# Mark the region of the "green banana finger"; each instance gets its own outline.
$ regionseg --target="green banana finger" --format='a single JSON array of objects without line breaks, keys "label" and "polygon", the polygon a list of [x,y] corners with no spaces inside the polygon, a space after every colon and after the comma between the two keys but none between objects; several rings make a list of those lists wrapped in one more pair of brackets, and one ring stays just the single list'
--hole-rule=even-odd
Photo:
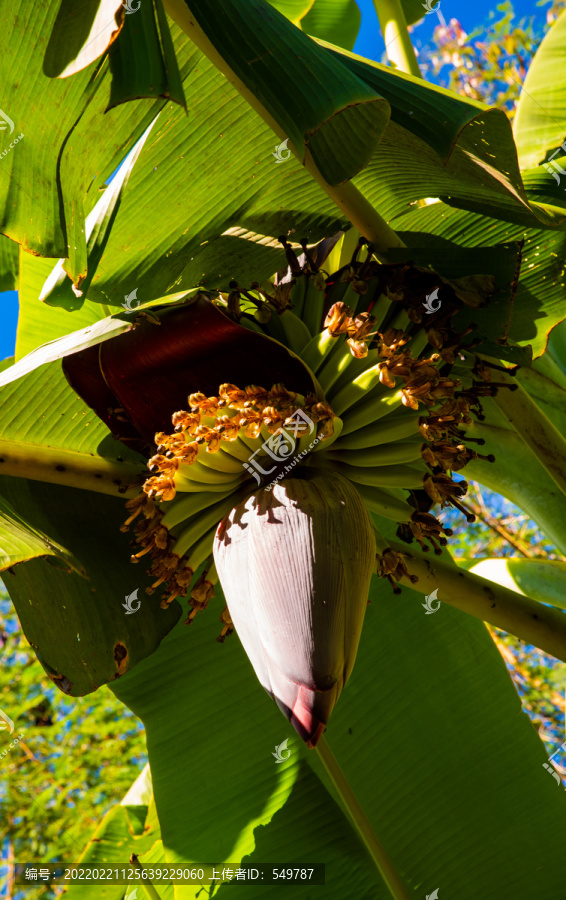
[{"label": "green banana finger", "polygon": [[357,449],[362,449],[388,443],[392,441],[399,441],[410,437],[419,435],[419,413],[411,410],[412,415],[398,415],[396,410],[384,416],[376,422],[348,433],[348,428],[344,429],[341,437],[335,448],[337,451]]},{"label": "green banana finger", "polygon": [[408,343],[408,348],[411,352],[414,359],[418,358],[428,344],[428,335],[425,329],[423,328],[418,330]]},{"label": "green banana finger", "polygon": [[169,529],[170,529],[196,515],[203,510],[214,505],[229,496],[237,497],[234,488],[225,492],[224,496],[219,497],[218,493],[203,491],[196,493],[191,493],[187,496],[176,497],[173,501],[169,501],[162,504],[160,508],[165,510],[165,513],[161,520],[160,524]]},{"label": "green banana finger", "polygon": [[234,459],[240,462],[240,463],[247,462],[252,452],[247,444],[243,443],[239,435],[236,439],[231,441],[223,440],[221,445],[223,451]]},{"label": "green banana finger", "polygon": [[220,473],[226,473],[234,475],[241,474],[242,467],[242,463],[226,453],[222,447],[214,452],[209,452],[201,445],[197,459],[199,463]]},{"label": "green banana finger", "polygon": [[[330,460],[326,463],[326,467],[338,470],[353,482],[357,484],[379,487],[387,487],[411,489],[422,488],[426,473],[424,469],[420,470],[408,465],[391,465],[379,467],[359,467],[347,465],[343,461],[339,464]],[[319,460],[325,460],[325,456],[321,456]]]},{"label": "green banana finger", "polygon": [[366,357],[360,358],[352,357],[350,364],[344,373],[340,375],[336,381],[331,387],[328,392],[328,398],[332,405],[332,397],[337,396],[340,391],[349,385],[360,375],[372,368],[380,360],[375,349],[371,349]]},{"label": "green banana finger", "polygon": [[384,386],[380,380],[380,364],[378,363],[365,371],[346,386],[333,397],[331,401],[332,409],[337,415],[342,416],[344,412],[366,397],[368,393],[376,388],[380,388],[382,394],[391,393],[392,389]]},{"label": "green banana finger", "polygon": [[403,497],[400,490],[392,490],[364,485],[358,485],[357,489],[367,508],[371,512],[398,523],[406,523],[410,521],[414,510]]},{"label": "green banana finger", "polygon": [[303,275],[296,277],[296,282],[293,286],[289,295],[289,299],[294,311],[295,316],[302,320],[306,293],[307,289],[307,277]]},{"label": "green banana finger", "polygon": [[393,442],[365,449],[338,451],[334,447],[329,457],[345,463],[349,465],[365,467],[372,466],[386,466],[416,462],[422,459],[421,451],[425,445],[422,439],[418,441]]},{"label": "green banana finger", "polygon": [[[223,484],[234,480],[234,473],[219,471],[204,465],[198,460],[188,466],[182,465],[179,470],[182,476],[194,482],[199,482],[205,485],[212,484]],[[176,479],[178,473],[176,473],[175,478]]]},{"label": "green banana finger", "polygon": [[178,526],[179,532],[174,545],[174,551],[178,556],[182,557],[205,535],[212,529],[215,530],[222,518],[237,504],[237,500],[233,497],[224,498],[213,505],[199,515],[192,518],[183,530]]},{"label": "green banana finger", "polygon": [[[237,478],[229,481],[204,482],[191,479],[188,475],[181,473],[179,468],[175,473],[174,480],[177,490],[181,492],[212,492],[217,493],[231,491],[241,486],[242,478]],[[182,468],[192,469],[195,464],[191,466]]]},{"label": "green banana finger", "polygon": [[325,301],[325,295],[324,284],[320,290],[315,281],[318,276],[306,275],[307,282],[302,313],[302,320],[312,336],[320,332],[323,326],[322,319]]},{"label": "green banana finger", "polygon": [[300,355],[302,351],[311,340],[311,333],[303,321],[295,315],[290,310],[286,309],[279,315],[279,319],[283,327],[287,346],[294,352]]},{"label": "green banana finger", "polygon": [[370,396],[365,402],[361,404],[352,412],[348,413],[343,431],[344,436],[363,428],[368,425],[377,422],[389,414],[405,408],[402,405],[402,394],[401,390],[385,389],[385,392],[380,396]]},{"label": "green banana finger", "polygon": [[328,450],[339,438],[342,432],[344,421],[336,415],[333,420],[333,425],[334,429],[333,434],[319,441],[315,446],[311,448],[311,452],[316,452],[320,450]]},{"label": "green banana finger", "polygon": [[384,326],[394,302],[388,298],[385,294],[380,294],[371,310],[371,315],[375,316],[377,329],[382,332],[385,330]]},{"label": "green banana finger", "polygon": [[317,377],[325,393],[328,394],[332,387],[342,375],[346,372],[354,358],[349,346],[345,340],[342,340],[337,352],[333,353],[324,363]]},{"label": "green banana finger", "polygon": [[194,545],[187,559],[187,566],[195,572],[204,561],[212,554],[215,534],[219,525],[215,525]]},{"label": "green banana finger", "polygon": [[338,339],[332,336],[326,328],[325,330],[315,335],[309,342],[301,353],[301,359],[315,375],[317,373],[336,346]]}]

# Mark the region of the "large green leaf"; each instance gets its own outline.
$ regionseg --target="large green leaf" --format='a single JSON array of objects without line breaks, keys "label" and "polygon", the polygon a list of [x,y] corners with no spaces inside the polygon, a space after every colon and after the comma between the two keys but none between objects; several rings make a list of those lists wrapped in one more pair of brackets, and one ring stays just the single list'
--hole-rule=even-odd
[{"label": "large green leaf", "polygon": [[544,351],[550,330],[564,319],[564,281],[562,260],[566,249],[566,233],[562,230],[543,230],[514,226],[490,217],[451,208],[442,203],[435,203],[394,219],[392,223],[405,242],[410,246],[433,248],[439,253],[451,251],[451,241],[460,246],[473,247],[485,246],[488,241],[494,245],[502,241],[525,240],[522,256],[521,272],[515,299],[509,337],[517,342],[531,344],[535,357]]},{"label": "large green leaf", "polygon": [[305,15],[300,24],[303,31],[312,36],[348,50],[353,49],[361,24],[361,13],[355,0],[316,0],[309,12]]},{"label": "large green leaf", "polygon": [[[96,326],[47,345],[37,350],[19,362],[5,369],[1,376],[0,401],[3,413],[0,425],[0,444],[1,454],[0,473],[65,484],[118,496],[131,485],[139,482],[145,473],[145,458],[113,438],[109,428],[79,397],[70,386],[63,373],[59,359],[77,345],[100,341],[108,331],[128,329],[128,322],[109,319],[100,323],[96,338],[89,331],[97,332]],[[50,365],[43,364],[51,358]]]},{"label": "large green leaf", "polygon": [[19,563],[40,557],[52,556],[62,561],[67,571],[74,570],[80,574],[84,574],[79,562],[63,547],[39,530],[31,527],[16,513],[10,504],[0,497],[0,573]]},{"label": "large green leaf", "polygon": [[[422,0],[401,0],[401,4],[407,25],[412,25],[422,20],[427,13],[427,9]],[[440,4],[433,1],[429,4],[434,11]]]},{"label": "large green leaf", "polygon": [[[83,270],[86,259],[84,217],[98,199],[93,190],[99,176],[103,182],[123,159],[127,151],[141,135],[165,101],[138,100],[105,113],[109,95],[110,79],[108,64],[104,61],[90,67],[70,78],[54,79],[43,73],[43,51],[37,44],[37,35],[53,34],[57,13],[57,4],[43,4],[35,10],[34,30],[28,28],[26,3],[22,0],[4,4],[3,19],[4,32],[11,37],[4,45],[0,60],[0,80],[13,88],[3,93],[3,109],[15,124],[15,131],[25,136],[5,158],[0,169],[1,231],[32,252],[57,258],[68,256],[76,248],[78,272]],[[76,20],[78,29],[85,27],[88,35],[89,11],[83,12],[81,3],[81,16]]]},{"label": "large green leaf", "polygon": [[300,21],[312,6],[315,0],[267,0],[268,3],[293,22],[296,23]]},{"label": "large green leaf", "polygon": [[[125,797],[104,816],[77,863],[85,865],[114,867],[118,864],[125,864],[127,872],[134,868],[129,862],[132,852],[138,857],[142,865],[165,863],[160,835],[160,828],[153,799],[149,766],[145,766]],[[133,896],[135,881],[130,888],[123,885],[99,883],[89,885],[74,884],[65,892],[69,900],[121,900]],[[165,885],[158,885],[160,900],[174,900],[173,888]]]},{"label": "large green leaf", "polygon": [[109,48],[109,58],[112,75],[112,85],[109,109],[118,104],[143,97],[150,98],[161,97],[170,99],[186,108],[181,78],[166,18],[161,0],[140,3],[137,11],[140,15],[127,15],[118,39]]},{"label": "large green leaf", "polygon": [[479,460],[468,463],[465,471],[466,477],[478,481],[490,489],[505,496],[533,519],[562,553],[566,553],[566,509],[564,497],[535,455],[520,438],[516,431],[483,422],[466,427],[466,433],[471,437],[482,438],[486,442],[481,452],[487,454],[492,453],[496,458],[495,465]]},{"label": "large green leaf", "polygon": [[[529,224],[562,224],[566,219],[564,212],[529,202],[521,177],[510,123],[504,112],[475,101],[466,100],[439,86],[338,49],[328,51],[388,101],[391,107],[391,120],[370,167],[358,178],[360,184],[369,187],[371,200],[378,183],[382,193],[377,204],[380,210],[388,209],[387,193],[393,193],[399,211],[399,202],[413,203],[419,197],[439,197],[454,205]],[[399,153],[393,163],[393,152]]]},{"label": "large green leaf", "polygon": [[[5,477],[0,480],[1,495],[33,529],[46,533],[53,542],[67,548],[84,570],[86,578],[50,565],[49,559],[32,559],[3,574],[4,583],[14,603],[26,637],[36,652],[40,661],[56,685],[67,694],[78,696],[95,691],[100,685],[118,678],[155,650],[163,636],[171,629],[181,612],[176,601],[167,611],[160,608],[158,599],[146,597],[144,591],[151,581],[143,561],[136,566],[130,564],[129,536],[120,532],[120,525],[127,515],[122,501],[87,491]],[[137,612],[127,614],[123,604],[135,592],[130,605],[135,608],[137,599],[142,602]]]},{"label": "large green leaf", "polygon": [[[421,897],[437,888],[460,900],[535,895],[543,900],[554,900],[561,889],[560,835],[566,816],[561,793],[544,770],[545,750],[526,716],[520,715],[520,703],[502,661],[482,624],[445,605],[436,616],[424,617],[420,596],[409,590],[396,598],[382,581],[374,583],[354,672],[331,719],[327,741],[346,779],[412,896]],[[111,688],[145,722],[157,809],[168,863],[206,860],[237,862],[309,860],[327,863],[325,895],[330,899],[352,895],[364,900],[386,900],[390,895],[321,765],[316,751],[307,751],[259,685],[236,637],[221,645],[214,640],[220,626],[215,618],[223,603],[217,600],[187,629],[179,625],[164,641],[157,652]],[[286,738],[292,756],[282,765],[273,764],[273,750]],[[197,897],[197,888],[177,886],[175,900]],[[295,886],[293,896],[312,897],[312,888]],[[278,888],[263,886],[262,897],[279,896]],[[240,885],[241,896],[253,896],[251,888]]]},{"label": "large green leaf", "polygon": [[77,271],[75,265],[75,254],[71,252],[69,258],[59,260],[42,289],[39,300],[53,306],[62,307],[70,311],[74,311],[83,305],[84,297],[95,274],[120,205],[122,194],[141,150],[148,137],[154,123],[152,122],[130,152],[96,204],[85,220],[85,234],[87,242],[88,270]]},{"label": "large green leaf", "polygon": [[50,77],[65,78],[81,70],[98,58],[117,37],[124,22],[125,17],[120,0],[62,0],[46,49],[44,61],[44,73]]},{"label": "large green leaf", "polygon": [[106,315],[107,311],[100,304],[87,301],[71,312],[65,309],[53,308],[38,299],[46,280],[54,270],[54,260],[34,256],[21,250],[20,254],[19,281],[19,313],[16,344],[16,357],[18,361],[42,345],[75,331],[93,324]]},{"label": "large green leaf", "polygon": [[[139,284],[149,298],[201,283],[209,287],[227,287],[232,277],[244,283],[264,280],[286,263],[276,236],[288,232],[314,240],[333,233],[346,224],[346,218],[293,157],[278,166],[272,155],[277,142],[269,128],[207,59],[202,57],[184,86],[191,109],[190,121],[177,109],[164,110],[134,169],[104,255],[88,294],[89,300],[116,303]],[[378,152],[356,182],[385,216],[405,209],[419,196],[428,196],[431,191],[487,202],[497,211],[506,203],[532,220],[526,206],[485,166],[493,161],[473,156],[477,116],[482,116],[483,108],[453,96],[439,88],[404,81],[390,70],[361,65],[360,71],[377,72],[395,114],[404,124],[390,123]],[[484,132],[491,145],[498,143],[500,131],[506,141],[500,162],[503,167],[514,152],[509,126],[502,113],[492,111],[486,115]],[[173,28],[178,57],[186,54],[186,37]],[[437,104],[442,103],[443,128],[430,128]],[[434,150],[415,134],[424,130],[427,140],[434,141]],[[514,179],[521,183],[515,161]]]},{"label": "large green leaf", "polygon": [[252,105],[286,137],[291,140],[303,162],[309,156],[328,184],[337,185],[349,179],[366,165],[379,141],[389,115],[388,105],[374,90],[289,22],[263,0],[193,0],[185,5],[178,0],[165,0],[165,8],[223,73],[243,91]]},{"label": "large green leaf", "polygon": [[[294,157],[278,166],[272,154],[277,143],[275,135],[206,58],[199,54],[199,63],[183,83],[192,114],[189,120],[180,109],[171,107],[163,111],[134,169],[105,252],[88,293],[87,299],[117,305],[135,288],[139,286],[138,298],[144,300],[199,283],[215,287],[220,281],[225,287],[233,277],[248,283],[253,274],[260,282],[285,265],[285,255],[275,237],[294,228],[296,237],[312,234],[316,237],[336,232],[347,220]],[[184,57],[191,42],[177,29],[173,28],[178,57]],[[249,231],[256,237],[248,240],[244,237]]]},{"label": "large green leaf", "polygon": [[546,35],[536,53],[523,84],[513,126],[521,168],[527,168],[538,165],[544,161],[549,151],[559,148],[565,138],[566,132],[566,14],[564,12]]},{"label": "large green leaf", "polygon": [[545,560],[516,558],[470,560],[466,561],[466,567],[476,574],[544,603],[550,604],[559,608],[566,609],[566,562],[555,560]]},{"label": "large green leaf", "polygon": [[3,235],[0,235],[0,292],[13,290],[17,288],[18,274],[19,245]]}]

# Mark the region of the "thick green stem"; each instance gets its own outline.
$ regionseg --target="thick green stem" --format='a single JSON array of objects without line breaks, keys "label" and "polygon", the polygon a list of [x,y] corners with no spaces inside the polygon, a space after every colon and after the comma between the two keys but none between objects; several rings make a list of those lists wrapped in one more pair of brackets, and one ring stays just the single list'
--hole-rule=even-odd
[{"label": "thick green stem", "polygon": [[450,605],[506,631],[563,661],[566,661],[566,612],[547,606],[482,577],[441,561],[437,558],[430,559],[411,556],[406,545],[390,541],[390,547],[403,555],[409,575],[417,575],[418,581],[414,584],[406,577],[399,582],[426,595],[437,589],[436,599]]},{"label": "thick green stem", "polygon": [[0,475],[13,476],[84,489],[126,498],[135,496],[139,492],[144,478],[143,465],[115,462],[86,454],[5,440],[0,440]]},{"label": "thick green stem", "polygon": [[308,172],[321,186],[336,204],[344,213],[355,228],[374,246],[376,255],[387,262],[390,250],[407,247],[396,233],[379,214],[353,183],[350,181],[338,186],[331,186],[325,181],[312,160],[309,153],[304,163]]},{"label": "thick green stem", "polygon": [[497,405],[538,459],[563,494],[566,495],[566,441],[557,429],[527,392],[516,380],[505,373],[497,371],[497,381],[514,386],[515,390],[503,388],[499,390],[493,399]]},{"label": "thick green stem", "polygon": [[383,35],[388,59],[401,71],[416,77],[422,77],[415,52],[410,38],[404,13],[400,0],[373,0]]},{"label": "thick green stem", "polygon": [[316,750],[323,765],[350,817],[355,828],[365,845],[381,875],[394,900],[410,900],[410,895],[376,835],[360,804],[323,736],[316,746]]},{"label": "thick green stem", "polygon": [[[149,900],[161,900],[160,895],[155,888],[151,883],[144,880],[142,887],[144,889]],[[144,867],[140,863],[136,854],[132,854],[130,858],[131,863],[141,872]]]},{"label": "thick green stem", "polygon": [[[394,231],[353,184],[351,181],[337,186],[330,185],[323,177],[308,152],[303,162],[301,152],[304,148],[296,148],[289,139],[287,146],[304,165],[309,173],[325,191],[364,237],[373,244],[377,256],[386,261],[390,250],[406,246]],[[282,128],[245,83],[238,77],[199,26],[184,0],[163,0],[166,12],[218,69],[282,141],[288,139]]]}]

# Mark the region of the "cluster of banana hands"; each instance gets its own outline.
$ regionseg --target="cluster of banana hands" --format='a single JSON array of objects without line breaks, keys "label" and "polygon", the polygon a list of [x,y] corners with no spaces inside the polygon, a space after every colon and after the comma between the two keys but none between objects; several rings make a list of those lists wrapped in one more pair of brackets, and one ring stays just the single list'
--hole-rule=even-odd
[{"label": "cluster of banana hands", "polygon": [[[429,510],[435,505],[457,507],[471,520],[459,503],[468,486],[451,476],[482,455],[467,445],[484,441],[466,437],[465,427],[482,414],[481,397],[493,396],[502,385],[493,382],[491,368],[473,355],[474,340],[464,343],[474,326],[456,332],[450,323],[466,299],[455,286],[429,270],[410,265],[382,265],[374,260],[371,246],[361,262],[364,245],[360,240],[348,265],[325,277],[320,267],[323,249],[304,246],[301,256],[281,237],[289,265],[273,285],[253,283],[248,290],[233,284],[229,293],[216,296],[212,302],[237,323],[283,345],[308,368],[313,390],[303,394],[280,381],[270,386],[222,383],[213,397],[197,391],[188,396],[188,408],[172,414],[173,432],[155,434],[156,453],[149,461],[150,474],[140,495],[127,502],[130,515],[123,530],[136,520],[134,562],[149,553],[154,582],[148,593],[165,584],[162,607],[190,592],[189,624],[208,604],[219,580],[226,600],[220,642],[235,628],[260,681],[310,748],[315,746],[354,664],[372,575],[387,578],[397,593],[399,578],[408,575],[402,554],[393,550],[377,530],[369,512],[399,523],[398,535],[440,555],[451,533]],[[440,284],[441,303],[431,315],[423,300]],[[260,488],[252,477],[251,457],[257,471],[268,473]],[[280,476],[289,458],[301,458],[289,476]],[[298,412],[305,427],[297,429]]]}]

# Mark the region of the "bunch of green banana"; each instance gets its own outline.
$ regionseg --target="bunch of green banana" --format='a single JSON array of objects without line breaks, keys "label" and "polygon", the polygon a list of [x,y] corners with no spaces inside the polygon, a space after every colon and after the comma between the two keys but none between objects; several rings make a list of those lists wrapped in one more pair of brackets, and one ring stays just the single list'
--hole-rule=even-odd
[{"label": "bunch of green banana", "polygon": [[[246,291],[234,284],[228,298],[220,297],[227,314],[243,325],[281,343],[302,360],[312,379],[313,395],[304,396],[288,391],[283,383],[268,389],[235,383],[219,386],[218,396],[190,395],[189,410],[174,413],[175,434],[157,434],[157,453],[149,462],[153,476],[146,482],[140,507],[149,523],[137,527],[138,541],[154,561],[153,570],[162,581],[164,571],[171,571],[168,600],[186,594],[195,570],[209,559],[216,527],[233,508],[258,488],[269,490],[286,478],[307,477],[308,470],[348,478],[370,511],[399,523],[427,550],[431,544],[437,554],[449,533],[431,514],[417,510],[412,493],[426,491],[430,503],[458,505],[466,484],[453,482],[449,473],[480,456],[466,446],[465,426],[483,397],[495,394],[494,386],[475,377],[475,358],[461,349],[461,337],[451,329],[449,320],[456,307],[456,293],[443,281],[442,310],[423,316],[424,297],[440,279],[434,273],[409,266],[383,266],[374,261],[369,247],[365,261],[357,261],[363,245],[358,241],[349,261],[334,247],[332,257],[341,261],[338,270],[324,278],[320,260],[303,240],[302,263],[282,238],[289,266],[287,281],[261,287],[254,281]],[[290,424],[295,416],[302,417],[302,428]],[[457,351],[459,369],[451,374]]]}]

